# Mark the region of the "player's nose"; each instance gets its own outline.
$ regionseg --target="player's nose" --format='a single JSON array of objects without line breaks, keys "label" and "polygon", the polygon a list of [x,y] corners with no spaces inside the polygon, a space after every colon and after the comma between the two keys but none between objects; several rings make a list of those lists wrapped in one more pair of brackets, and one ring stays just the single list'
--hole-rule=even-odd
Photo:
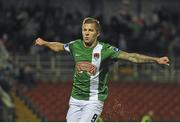
[{"label": "player's nose", "polygon": [[88,34],[90,33],[85,33],[86,36],[90,35]]}]

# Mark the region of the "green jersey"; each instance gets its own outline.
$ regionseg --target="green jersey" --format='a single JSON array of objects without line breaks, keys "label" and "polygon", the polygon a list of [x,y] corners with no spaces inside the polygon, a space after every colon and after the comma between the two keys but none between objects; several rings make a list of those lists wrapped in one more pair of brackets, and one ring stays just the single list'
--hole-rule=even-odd
[{"label": "green jersey", "polygon": [[86,48],[83,43],[84,42],[80,39],[73,41],[64,45],[64,49],[67,51],[71,53],[75,61],[75,69],[73,81],[73,86],[71,96],[74,98],[81,100],[98,100],[103,101],[107,98],[108,92],[107,80],[108,74],[108,64],[109,60],[117,58],[117,56],[120,52],[119,49],[108,44],[97,41],[97,45],[93,48]]}]

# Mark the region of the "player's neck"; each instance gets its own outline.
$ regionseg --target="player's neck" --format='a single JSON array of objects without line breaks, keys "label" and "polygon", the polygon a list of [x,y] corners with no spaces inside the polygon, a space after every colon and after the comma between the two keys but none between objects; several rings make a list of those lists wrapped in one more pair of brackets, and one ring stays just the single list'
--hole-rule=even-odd
[{"label": "player's neck", "polygon": [[97,44],[97,40],[96,40],[92,43],[87,43],[83,42],[84,46],[87,48],[94,48]]}]

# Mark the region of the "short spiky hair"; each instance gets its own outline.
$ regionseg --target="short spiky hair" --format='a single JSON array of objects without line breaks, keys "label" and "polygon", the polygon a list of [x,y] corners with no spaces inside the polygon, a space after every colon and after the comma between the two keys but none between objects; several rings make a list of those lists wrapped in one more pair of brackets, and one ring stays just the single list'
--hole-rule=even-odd
[{"label": "short spiky hair", "polygon": [[83,25],[82,26],[86,23],[95,23],[97,32],[101,33],[99,32],[101,32],[101,27],[99,21],[97,19],[89,17],[85,18],[83,21]]}]

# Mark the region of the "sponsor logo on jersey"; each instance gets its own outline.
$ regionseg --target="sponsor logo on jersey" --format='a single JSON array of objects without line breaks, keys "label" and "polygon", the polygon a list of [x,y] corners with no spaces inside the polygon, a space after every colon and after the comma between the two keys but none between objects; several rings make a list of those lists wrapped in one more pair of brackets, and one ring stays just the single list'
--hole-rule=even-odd
[{"label": "sponsor logo on jersey", "polygon": [[65,44],[64,45],[65,48],[69,47],[69,43],[67,43]]},{"label": "sponsor logo on jersey", "polygon": [[95,60],[98,60],[99,59],[99,55],[101,54],[98,53],[94,53],[94,55],[93,55]]},{"label": "sponsor logo on jersey", "polygon": [[78,62],[76,65],[76,70],[78,73],[82,73],[84,71],[91,75],[95,75],[96,74],[96,70],[97,70],[96,66],[89,62]]},{"label": "sponsor logo on jersey", "polygon": [[113,50],[116,52],[118,52],[120,50],[117,48],[115,46]]}]

